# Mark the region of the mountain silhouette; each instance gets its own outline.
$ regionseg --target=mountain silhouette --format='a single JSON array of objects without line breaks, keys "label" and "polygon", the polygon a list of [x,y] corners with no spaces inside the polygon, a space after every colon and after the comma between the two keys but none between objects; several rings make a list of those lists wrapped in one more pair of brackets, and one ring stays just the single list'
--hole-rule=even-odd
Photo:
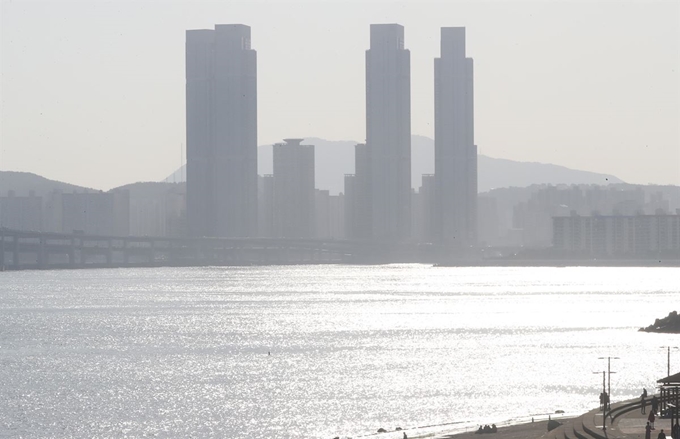
[{"label": "mountain silhouette", "polygon": [[[595,184],[604,185],[624,182],[615,176],[572,169],[558,165],[529,162],[522,162],[479,155],[478,160],[478,192],[486,192],[494,188],[513,187],[526,187],[535,184]],[[344,174],[354,174],[354,147],[357,141],[332,141],[311,137],[304,140],[303,144],[315,145],[315,179],[317,188],[329,190],[332,195],[344,192]],[[425,136],[413,135],[412,140],[412,187],[416,189],[420,188],[422,174],[434,174],[434,140]],[[258,147],[258,171],[260,175],[272,173],[272,145],[263,145]],[[180,182],[185,180],[185,171],[183,166],[163,181],[168,182]]]},{"label": "mountain silhouette", "polygon": [[97,190],[67,183],[48,179],[39,175],[29,172],[7,171],[0,171],[0,196],[7,196],[8,192],[12,191],[18,196],[26,196],[31,192],[38,196],[45,196],[56,190],[64,193],[79,192],[95,192]]}]

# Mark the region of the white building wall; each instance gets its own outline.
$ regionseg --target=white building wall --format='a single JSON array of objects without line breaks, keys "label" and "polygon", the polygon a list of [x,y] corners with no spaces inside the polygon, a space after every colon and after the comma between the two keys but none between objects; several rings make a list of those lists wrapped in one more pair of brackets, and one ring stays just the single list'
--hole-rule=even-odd
[{"label": "white building wall", "polygon": [[186,49],[187,161],[187,192],[189,231],[192,236],[213,236],[234,237],[255,236],[257,225],[257,113],[256,52],[250,48],[250,27],[238,24],[216,25],[214,30],[197,30],[187,31]]},{"label": "white building wall", "polygon": [[373,238],[379,240],[405,240],[410,237],[411,157],[410,88],[410,52],[404,49],[404,27],[397,24],[372,24],[370,28],[371,38],[370,49],[366,51],[366,138],[372,154],[370,175],[371,187],[372,222],[371,233]]},{"label": "white building wall", "polygon": [[465,27],[441,28],[441,57],[435,59],[435,172],[437,187],[438,212],[436,226],[439,237],[443,242],[456,246],[467,246],[477,244],[477,149],[474,143],[474,97],[473,60],[465,55]]}]

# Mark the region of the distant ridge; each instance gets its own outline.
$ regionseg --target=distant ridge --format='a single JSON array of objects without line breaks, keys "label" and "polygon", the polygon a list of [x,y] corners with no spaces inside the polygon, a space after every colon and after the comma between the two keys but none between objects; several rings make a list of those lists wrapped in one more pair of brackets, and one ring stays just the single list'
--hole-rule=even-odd
[{"label": "distant ridge", "polygon": [[[564,184],[570,185],[575,184],[583,184],[588,185],[592,184],[603,185],[624,183],[623,181],[612,175],[572,169],[558,165],[533,162],[522,162],[505,159],[496,158],[480,155],[478,159],[479,172],[485,175],[480,177],[480,192],[485,192],[494,188],[511,187],[526,187],[537,184],[549,184],[553,185]],[[512,172],[512,176],[502,175],[507,172]],[[485,184],[482,189],[482,180]]]},{"label": "distant ridge", "polygon": [[[567,184],[595,184],[604,185],[624,182],[618,178],[611,175],[572,169],[558,165],[528,162],[522,162],[479,155],[478,162],[478,192],[485,192],[495,188],[516,187],[526,187],[536,184]],[[316,188],[330,190],[332,195],[344,191],[344,174],[354,174],[354,147],[357,141],[331,141],[314,137],[305,139],[304,144],[315,144],[316,178]],[[434,174],[434,140],[425,136],[413,135],[412,140],[412,185],[416,190],[420,187],[422,174]],[[272,145],[263,145],[258,148],[258,174],[272,174]],[[164,182],[185,182],[185,169],[182,167],[166,178]]]},{"label": "distant ridge", "polygon": [[97,190],[58,181],[48,179],[33,173],[26,172],[6,171],[0,171],[0,196],[7,196],[9,191],[14,191],[16,196],[28,196],[32,190],[36,196],[44,196],[56,190],[66,193],[75,192],[95,192]]},{"label": "distant ridge", "polygon": [[184,183],[180,183],[176,184],[167,182],[137,182],[135,183],[128,184],[111,189],[111,191],[127,190],[130,194],[131,198],[148,198],[161,197],[169,191],[174,189],[183,191]]}]

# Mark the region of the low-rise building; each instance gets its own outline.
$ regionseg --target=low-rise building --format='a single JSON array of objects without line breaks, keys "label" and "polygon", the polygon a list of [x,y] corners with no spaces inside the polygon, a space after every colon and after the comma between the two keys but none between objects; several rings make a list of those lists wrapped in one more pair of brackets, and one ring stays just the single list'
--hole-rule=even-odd
[{"label": "low-rise building", "polygon": [[62,233],[72,233],[76,232],[90,235],[111,236],[130,236],[130,194],[128,190],[116,190],[116,191],[92,193],[73,193],[61,195],[62,207]]},{"label": "low-rise building", "polygon": [[603,216],[599,215],[591,216],[582,216],[575,214],[568,216],[553,217],[553,248],[558,253],[585,256],[633,256],[640,257],[663,256],[680,256],[680,209],[674,214],[637,215],[627,216],[617,215]]},{"label": "low-rise building", "polygon": [[295,238],[312,238],[316,235],[315,228],[315,176],[314,145],[300,145],[304,139],[284,139],[284,143],[274,144],[273,149],[273,233],[274,237]]},{"label": "low-rise building", "polygon": [[0,227],[17,230],[34,231],[43,231],[43,220],[42,197],[36,196],[34,192],[30,192],[28,196],[16,196],[15,191],[9,191],[6,197],[0,197]]}]

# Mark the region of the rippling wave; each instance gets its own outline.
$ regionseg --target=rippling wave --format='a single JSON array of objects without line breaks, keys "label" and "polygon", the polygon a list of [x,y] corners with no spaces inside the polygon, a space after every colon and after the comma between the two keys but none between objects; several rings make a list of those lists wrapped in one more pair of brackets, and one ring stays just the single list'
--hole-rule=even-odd
[{"label": "rippling wave", "polygon": [[400,427],[409,432],[454,431],[485,423],[518,422],[562,410],[574,414],[597,406],[606,361],[597,357],[612,356],[613,400],[635,397],[666,374],[666,351],[659,346],[678,344],[673,336],[636,332],[676,308],[680,300],[680,270],[674,268],[437,268],[421,265],[313,266],[143,269],[3,272],[0,281],[0,437],[178,437],[321,438],[364,435]]}]

